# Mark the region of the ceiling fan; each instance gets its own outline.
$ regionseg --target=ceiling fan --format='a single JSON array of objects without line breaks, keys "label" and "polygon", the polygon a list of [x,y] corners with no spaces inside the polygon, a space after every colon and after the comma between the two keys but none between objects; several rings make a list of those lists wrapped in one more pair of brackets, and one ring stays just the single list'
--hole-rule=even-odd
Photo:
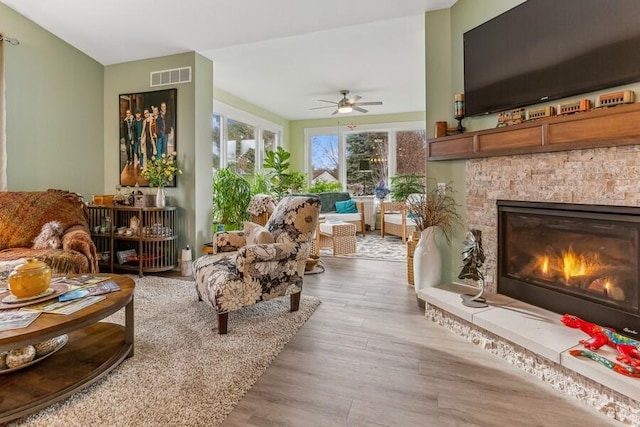
[{"label": "ceiling fan", "polygon": [[362,113],[366,113],[369,111],[360,106],[383,105],[382,101],[358,102],[361,97],[357,96],[351,98],[347,98],[348,93],[349,95],[349,90],[341,90],[340,93],[343,97],[338,102],[325,100],[320,99],[319,102],[326,102],[334,105],[329,106],[325,106],[312,108],[309,110],[313,110],[327,108],[336,108],[332,115],[339,113],[349,113],[353,111],[357,111]]}]

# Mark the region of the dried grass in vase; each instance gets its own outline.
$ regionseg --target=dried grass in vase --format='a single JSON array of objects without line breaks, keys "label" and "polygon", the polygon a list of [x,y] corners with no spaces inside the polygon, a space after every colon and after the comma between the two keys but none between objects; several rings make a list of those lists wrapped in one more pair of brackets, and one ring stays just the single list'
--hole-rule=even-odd
[{"label": "dried grass in vase", "polygon": [[452,187],[448,184],[443,188],[435,188],[423,194],[413,194],[407,199],[406,206],[411,220],[415,222],[417,229],[421,231],[431,226],[437,226],[440,230],[449,244],[451,243],[451,238],[457,227],[463,227],[463,222],[461,216],[456,212],[457,205],[454,198],[447,193],[452,192]]}]

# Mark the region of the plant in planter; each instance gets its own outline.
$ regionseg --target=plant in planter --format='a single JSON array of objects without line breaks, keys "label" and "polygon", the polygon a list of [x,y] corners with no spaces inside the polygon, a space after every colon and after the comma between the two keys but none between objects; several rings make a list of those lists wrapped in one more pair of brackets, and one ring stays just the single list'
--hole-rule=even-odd
[{"label": "plant in planter", "polygon": [[414,194],[408,198],[406,204],[409,215],[421,233],[420,239],[414,253],[414,278],[416,291],[428,287],[435,286],[440,283],[442,263],[440,252],[435,240],[436,233],[440,232],[449,244],[456,228],[464,225],[461,217],[456,210],[457,205],[454,198],[450,195],[451,187],[448,183],[444,189],[436,188],[418,195]]},{"label": "plant in planter", "polygon": [[392,200],[396,202],[406,201],[409,196],[413,194],[424,194],[426,189],[424,182],[425,177],[415,174],[404,174],[402,175],[396,175],[391,177],[391,187],[390,192]]},{"label": "plant in planter", "polygon": [[433,188],[432,190],[418,194],[414,192],[406,201],[407,212],[419,231],[423,231],[429,227],[437,226],[445,238],[448,244],[451,242],[451,237],[454,233],[457,227],[463,226],[463,222],[461,217],[457,212],[457,204],[454,198],[450,195],[452,188],[450,184],[446,184],[444,188]]},{"label": "plant in planter", "polygon": [[229,168],[222,168],[216,172],[212,182],[213,202],[212,214],[214,225],[214,234],[217,230],[216,224],[224,224],[228,230],[241,228],[243,221],[248,220],[247,208],[251,200],[252,196],[250,185],[245,179]]},{"label": "plant in planter", "polygon": [[267,174],[273,195],[279,199],[290,192],[299,192],[305,187],[306,175],[296,171],[292,172],[289,170],[290,166],[289,159],[291,155],[289,152],[281,147],[277,147],[277,149],[266,152],[263,167],[271,170]]}]

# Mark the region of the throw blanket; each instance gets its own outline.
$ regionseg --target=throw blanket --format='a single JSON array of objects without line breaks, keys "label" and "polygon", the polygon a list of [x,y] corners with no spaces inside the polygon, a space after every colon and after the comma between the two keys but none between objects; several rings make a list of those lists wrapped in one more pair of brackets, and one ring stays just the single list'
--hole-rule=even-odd
[{"label": "throw blanket", "polygon": [[[47,263],[56,271],[66,273],[82,273],[98,271],[96,248],[91,239],[88,227],[89,210],[79,194],[61,190],[50,190],[39,192],[0,192],[0,260],[12,260],[29,257],[35,257]],[[40,232],[43,225],[51,221],[59,221],[63,226],[62,249],[32,249],[33,240]]]}]

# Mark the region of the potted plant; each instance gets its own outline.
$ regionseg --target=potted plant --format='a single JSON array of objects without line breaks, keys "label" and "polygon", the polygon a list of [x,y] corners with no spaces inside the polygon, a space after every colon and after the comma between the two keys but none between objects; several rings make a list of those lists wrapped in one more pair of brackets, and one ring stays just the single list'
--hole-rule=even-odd
[{"label": "potted plant", "polygon": [[160,158],[153,158],[148,161],[141,172],[141,176],[145,179],[149,181],[150,185],[157,188],[156,201],[156,207],[165,207],[165,196],[164,189],[178,174],[182,174],[182,170],[178,167],[177,158],[177,153],[175,151],[167,156],[167,155],[163,153]]},{"label": "potted plant", "polygon": [[244,221],[249,219],[247,208],[251,200],[252,196],[250,185],[243,177],[239,175],[233,170],[227,167],[219,170],[215,173],[212,183],[213,201],[212,213],[214,226],[213,233],[217,231],[217,224],[223,224],[226,230],[239,229]]},{"label": "potted plant", "polygon": [[390,193],[393,201],[397,202],[406,201],[409,196],[413,194],[421,194],[425,193],[424,177],[416,174],[404,174],[400,175],[391,176],[391,186]]},{"label": "potted plant", "polygon": [[463,225],[462,219],[456,210],[457,205],[454,198],[450,195],[452,188],[447,183],[444,188],[436,188],[418,195],[415,194],[408,198],[406,204],[409,217],[415,224],[421,235],[418,243],[415,249],[413,262],[415,287],[416,291],[423,288],[439,285],[441,276],[441,256],[435,240],[436,233],[441,233],[447,242],[451,243],[451,238],[457,228]]},{"label": "potted plant", "polygon": [[281,147],[278,147],[274,150],[266,151],[263,167],[271,170],[267,174],[273,195],[279,199],[290,192],[297,192],[303,189],[305,185],[306,177],[302,172],[293,172],[289,171],[290,166],[289,159],[291,155],[289,152]]}]

